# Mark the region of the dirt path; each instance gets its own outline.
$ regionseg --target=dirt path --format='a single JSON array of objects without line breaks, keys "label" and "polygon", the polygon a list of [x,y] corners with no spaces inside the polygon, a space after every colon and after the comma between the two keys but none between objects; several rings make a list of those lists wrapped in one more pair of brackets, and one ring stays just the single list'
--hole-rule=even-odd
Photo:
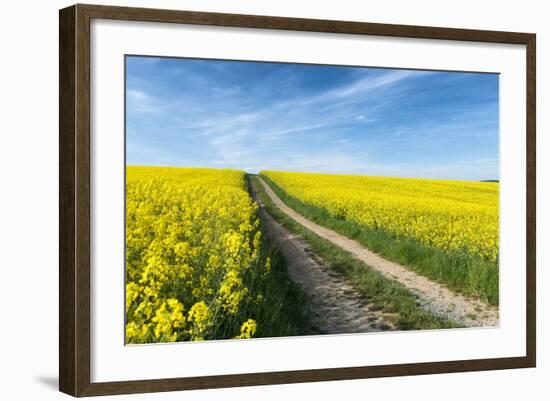
[{"label": "dirt path", "polygon": [[378,271],[387,277],[397,281],[414,293],[422,300],[422,307],[456,322],[466,327],[480,327],[497,326],[500,322],[497,308],[489,306],[482,302],[455,293],[446,287],[427,278],[419,275],[403,266],[385,259],[367,249],[357,242],[319,225],[309,220],[288,207],[273,191],[265,181],[258,177],[271,200],[286,214],[294,220],[319,236],[329,241],[352,254],[372,268]]},{"label": "dirt path", "polygon": [[252,193],[260,205],[260,215],[266,235],[279,249],[286,262],[291,279],[300,286],[308,297],[312,324],[324,334],[337,334],[395,330],[396,328],[392,322],[392,315],[374,309],[363,301],[359,294],[342,278],[329,267],[325,265],[314,256],[308,248],[307,243],[299,236],[293,234],[269,215],[256,195],[253,187]]}]

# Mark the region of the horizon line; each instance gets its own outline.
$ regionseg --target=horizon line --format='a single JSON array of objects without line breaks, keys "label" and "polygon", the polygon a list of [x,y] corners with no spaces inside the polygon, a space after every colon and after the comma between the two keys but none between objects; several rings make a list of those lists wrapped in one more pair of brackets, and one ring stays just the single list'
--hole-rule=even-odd
[{"label": "horizon line", "polygon": [[257,172],[250,172],[245,169],[232,168],[228,167],[208,167],[192,166],[170,165],[145,165],[141,164],[133,165],[126,164],[125,167],[151,167],[166,168],[199,169],[224,170],[241,171],[248,175],[259,175],[263,171],[269,171],[287,173],[310,174],[329,175],[352,176],[364,177],[383,178],[428,180],[441,181],[454,181],[475,182],[496,183],[500,183],[500,179],[490,178],[488,179],[478,180],[458,179],[448,178],[414,177],[407,177],[388,175],[374,175],[359,173],[330,173],[315,171],[299,171],[277,170],[264,169]]}]

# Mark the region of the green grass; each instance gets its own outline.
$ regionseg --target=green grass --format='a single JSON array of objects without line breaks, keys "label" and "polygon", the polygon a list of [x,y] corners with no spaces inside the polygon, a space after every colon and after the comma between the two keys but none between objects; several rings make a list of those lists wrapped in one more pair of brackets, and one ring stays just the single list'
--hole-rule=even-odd
[{"label": "green grass", "polygon": [[[318,330],[311,324],[306,308],[307,298],[299,286],[290,279],[284,259],[268,240],[264,238],[258,263],[265,263],[265,257],[271,257],[271,272],[265,276],[251,275],[245,276],[243,281],[252,294],[261,294],[263,299],[259,303],[255,296],[250,297],[247,303],[239,313],[256,320],[257,324],[256,338],[265,337],[293,336],[318,334]],[[228,332],[234,332],[235,328],[231,328]]]},{"label": "green grass", "polygon": [[354,222],[341,219],[332,216],[324,209],[303,202],[289,195],[268,178],[261,176],[284,202],[298,213],[319,224],[357,241],[374,252],[388,259],[403,265],[424,276],[441,283],[453,290],[484,301],[492,305],[499,305],[499,285],[498,262],[492,262],[465,252],[451,251],[445,251],[424,245],[414,239],[398,237],[380,229],[374,229],[366,227]]},{"label": "green grass", "polygon": [[374,309],[379,308],[386,312],[395,314],[395,322],[401,330],[437,329],[457,327],[455,323],[440,317],[420,308],[418,298],[398,282],[386,278],[349,253],[334,245],[330,242],[321,238],[283,213],[270,199],[256,177],[251,177],[256,190],[268,213],[292,232],[302,236],[309,244],[313,252],[319,256],[330,266],[348,280],[364,299],[371,304]]},{"label": "green grass", "polygon": [[[239,311],[240,319],[227,317],[218,330],[223,333],[219,338],[229,338],[230,334],[240,329],[234,325],[248,318],[256,319],[257,327],[256,338],[267,337],[292,336],[319,334],[319,331],[311,323],[307,311],[307,297],[298,285],[293,282],[289,276],[284,258],[280,255],[278,250],[267,238],[263,238],[259,256],[257,264],[259,268],[265,265],[268,256],[272,262],[270,272],[266,275],[255,274],[253,265],[243,277],[243,283],[249,290],[251,296],[247,297],[246,304],[242,305]],[[257,298],[261,293],[261,299]]]}]

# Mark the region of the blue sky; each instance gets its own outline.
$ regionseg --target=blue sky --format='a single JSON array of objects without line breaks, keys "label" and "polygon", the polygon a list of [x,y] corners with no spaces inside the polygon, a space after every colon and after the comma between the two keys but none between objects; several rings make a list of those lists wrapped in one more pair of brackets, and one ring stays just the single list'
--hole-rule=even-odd
[{"label": "blue sky", "polygon": [[372,175],[478,180],[499,179],[498,112],[498,75],[492,74],[423,71],[371,68],[164,58],[128,56],[126,60],[127,136],[127,164],[134,165],[190,166],[242,169],[252,173],[264,169]]}]

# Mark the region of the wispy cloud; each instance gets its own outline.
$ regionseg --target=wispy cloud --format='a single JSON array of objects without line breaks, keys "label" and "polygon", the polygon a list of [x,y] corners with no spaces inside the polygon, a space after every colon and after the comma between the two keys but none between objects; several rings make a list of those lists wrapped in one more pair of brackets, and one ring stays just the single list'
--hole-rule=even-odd
[{"label": "wispy cloud", "polygon": [[361,94],[366,94],[374,90],[379,90],[379,89],[394,85],[405,79],[412,77],[418,77],[420,74],[423,75],[427,73],[423,72],[420,73],[411,71],[401,70],[391,71],[373,77],[369,75],[350,84],[350,85],[330,91],[324,94],[324,97],[332,100],[336,98],[347,98],[351,96],[355,96]]},{"label": "wispy cloud", "polygon": [[152,113],[158,111],[158,106],[155,105],[155,100],[149,95],[142,90],[132,89],[128,89],[126,93],[127,97],[127,108],[130,113]]},{"label": "wispy cloud", "polygon": [[[129,76],[127,89],[128,125],[133,132],[127,143],[139,142],[140,146],[128,146],[128,160],[141,164],[154,164],[161,160],[177,165],[196,165],[237,168],[255,171],[262,169],[338,172],[385,175],[411,175],[479,179],[493,178],[498,172],[498,77],[484,74],[445,73],[367,68],[351,68],[260,63],[181,60],[164,59],[154,63],[139,63],[136,57],[136,63],[129,59],[127,66]],[[155,150],[149,154],[144,150],[148,145]],[[477,164],[479,171],[469,167]],[[473,160],[486,160],[476,164]]]}]

